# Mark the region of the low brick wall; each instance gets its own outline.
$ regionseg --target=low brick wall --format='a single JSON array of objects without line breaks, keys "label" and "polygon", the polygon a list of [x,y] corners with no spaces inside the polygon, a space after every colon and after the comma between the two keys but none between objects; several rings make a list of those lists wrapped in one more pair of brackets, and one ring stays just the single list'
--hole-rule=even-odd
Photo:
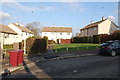
[{"label": "low brick wall", "polygon": [[60,39],[59,42],[59,44],[70,44],[71,43],[71,39]]}]

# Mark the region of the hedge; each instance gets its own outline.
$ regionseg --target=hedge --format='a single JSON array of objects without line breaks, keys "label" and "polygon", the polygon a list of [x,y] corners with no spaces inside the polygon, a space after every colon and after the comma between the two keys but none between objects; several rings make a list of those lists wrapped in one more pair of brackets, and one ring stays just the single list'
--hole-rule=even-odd
[{"label": "hedge", "polygon": [[120,30],[117,30],[115,31],[109,35],[107,34],[103,34],[90,36],[80,37],[74,37],[73,39],[73,43],[101,43],[111,40],[120,40]]},{"label": "hedge", "polygon": [[[38,53],[45,52],[47,47],[47,40],[44,38],[28,38],[26,41],[26,48],[27,52],[25,53],[30,54]],[[19,48],[23,49],[24,47],[24,42],[23,40],[21,44],[20,42],[20,46],[22,46]]]},{"label": "hedge", "polygon": [[73,43],[87,43],[88,41],[88,37],[74,37],[73,39]]}]

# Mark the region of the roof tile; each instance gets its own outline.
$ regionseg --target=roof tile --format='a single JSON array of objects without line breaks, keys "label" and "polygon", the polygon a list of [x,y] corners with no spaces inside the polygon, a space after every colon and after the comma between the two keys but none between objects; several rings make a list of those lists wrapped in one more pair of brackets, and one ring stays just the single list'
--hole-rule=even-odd
[{"label": "roof tile", "polygon": [[43,27],[42,32],[72,32],[72,28],[70,27]]},{"label": "roof tile", "polygon": [[11,29],[7,26],[2,24],[0,24],[0,32],[4,33],[17,34],[16,32]]}]

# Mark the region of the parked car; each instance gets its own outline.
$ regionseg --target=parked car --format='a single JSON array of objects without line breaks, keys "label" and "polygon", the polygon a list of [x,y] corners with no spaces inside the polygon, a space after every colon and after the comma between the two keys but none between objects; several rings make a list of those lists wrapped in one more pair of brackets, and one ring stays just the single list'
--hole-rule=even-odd
[{"label": "parked car", "polygon": [[112,41],[108,41],[100,45],[99,53],[102,54],[110,54],[112,56],[117,56],[115,55],[120,54],[120,40],[114,40]]}]

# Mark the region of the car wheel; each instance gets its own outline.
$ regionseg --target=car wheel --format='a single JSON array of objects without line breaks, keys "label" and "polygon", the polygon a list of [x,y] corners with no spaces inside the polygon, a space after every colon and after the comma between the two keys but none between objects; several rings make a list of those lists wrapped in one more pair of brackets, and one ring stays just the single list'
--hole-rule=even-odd
[{"label": "car wheel", "polygon": [[114,56],[112,57],[116,56],[116,51],[114,50],[111,51],[111,56]]}]

